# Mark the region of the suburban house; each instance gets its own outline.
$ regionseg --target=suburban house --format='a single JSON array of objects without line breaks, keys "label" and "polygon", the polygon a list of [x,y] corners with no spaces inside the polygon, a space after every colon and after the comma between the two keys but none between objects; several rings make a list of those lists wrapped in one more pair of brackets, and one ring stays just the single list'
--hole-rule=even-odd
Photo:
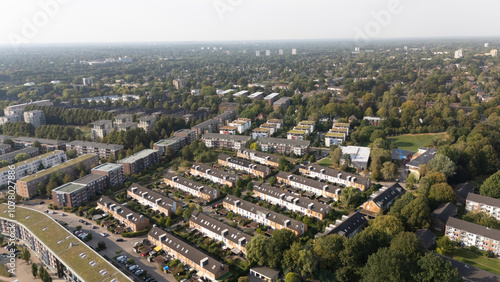
[{"label": "suburban house", "polygon": [[129,228],[134,232],[142,230],[149,226],[149,219],[131,210],[106,196],[102,196],[97,202],[97,208],[107,213]]},{"label": "suburban house", "polygon": [[152,190],[135,183],[133,183],[127,190],[127,197],[134,199],[144,206],[148,206],[152,210],[160,212],[166,216],[171,217],[175,213],[177,209],[180,205],[173,200],[164,195],[163,195]]},{"label": "suburban house", "polygon": [[165,184],[172,187],[188,193],[196,197],[201,198],[205,200],[210,201],[219,197],[220,195],[218,190],[210,187],[202,185],[202,184],[171,173],[167,173],[164,178]]},{"label": "suburban house", "polygon": [[237,153],[237,157],[249,160],[264,165],[273,167],[278,168],[279,164],[279,156],[265,153],[249,149],[242,149],[244,150],[239,150]]},{"label": "suburban house", "polygon": [[426,164],[435,157],[436,153],[437,153],[437,149],[427,148],[418,148],[418,153],[413,156],[414,157],[411,161],[406,164],[406,168],[418,179],[420,178],[420,166]]},{"label": "suburban house", "polygon": [[401,186],[397,183],[396,183],[390,187],[383,187],[378,191],[372,194],[368,200],[364,203],[363,203],[361,212],[371,217],[375,217],[379,215],[383,214],[383,212],[388,211],[396,199],[400,198],[404,194],[406,190]]},{"label": "suburban house", "polygon": [[359,175],[345,172],[331,168],[327,167],[323,167],[319,165],[315,164],[310,164],[308,165],[301,165],[299,168],[299,172],[304,175],[313,178],[315,178],[333,183],[337,185],[342,185],[346,187],[350,186],[359,189],[363,191],[369,188],[371,183],[369,178],[363,177]]},{"label": "suburban house", "polygon": [[260,177],[264,178],[268,176],[271,171],[269,167],[253,163],[247,160],[239,158],[231,157],[224,154],[220,154],[218,158],[218,165],[229,167],[238,170],[244,171],[247,173],[256,177]]},{"label": "suburban house", "polygon": [[201,163],[194,163],[190,170],[190,174],[194,176],[198,176],[200,177],[221,185],[227,185],[230,187],[234,186],[238,178],[238,176],[234,174],[221,170],[212,167]]},{"label": "suburban house", "polygon": [[450,203],[441,203],[432,213],[432,220],[434,229],[438,231],[444,231],[446,226],[446,223],[450,217],[454,217],[457,213],[458,209],[454,204]]},{"label": "suburban house", "polygon": [[342,188],[323,182],[300,176],[282,171],[279,172],[276,177],[278,183],[282,183],[290,186],[294,188],[310,192],[320,197],[322,196],[324,197],[331,198],[335,201],[338,201],[340,199]]},{"label": "suburban house", "polygon": [[356,212],[348,216],[343,215],[341,220],[336,220],[335,224],[327,226],[324,233],[320,233],[316,234],[316,238],[326,235],[333,234],[338,234],[344,236],[348,238],[352,237],[363,229],[367,225],[368,221],[363,214],[359,212]]}]

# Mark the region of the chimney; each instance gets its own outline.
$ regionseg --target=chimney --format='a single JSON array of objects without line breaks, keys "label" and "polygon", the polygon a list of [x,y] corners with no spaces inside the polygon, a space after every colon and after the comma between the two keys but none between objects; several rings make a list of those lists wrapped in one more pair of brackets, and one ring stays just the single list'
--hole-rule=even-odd
[{"label": "chimney", "polygon": [[223,231],[222,229],[221,236],[226,236],[228,233],[228,229],[224,229]]},{"label": "chimney", "polygon": [[200,260],[200,267],[202,267],[202,268],[206,265],[208,264],[208,257],[206,257]]}]

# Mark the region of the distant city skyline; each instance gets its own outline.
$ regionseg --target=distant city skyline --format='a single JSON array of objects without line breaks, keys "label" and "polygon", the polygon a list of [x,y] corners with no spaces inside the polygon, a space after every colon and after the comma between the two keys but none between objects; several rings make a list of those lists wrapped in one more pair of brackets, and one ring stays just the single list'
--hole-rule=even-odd
[{"label": "distant city skyline", "polygon": [[339,39],[366,42],[372,40],[398,38],[473,37],[498,37],[500,21],[497,14],[500,9],[500,1],[480,1],[471,6],[469,1],[460,0],[456,1],[446,0],[438,1],[388,0],[384,1],[362,0],[357,1],[333,0],[317,0],[313,2],[293,0],[193,0],[188,1],[172,0],[108,0],[104,1],[90,0],[85,1],[67,0],[25,0],[21,1],[5,0],[0,2],[0,45],[21,45],[55,43],[151,42],[224,41]]}]

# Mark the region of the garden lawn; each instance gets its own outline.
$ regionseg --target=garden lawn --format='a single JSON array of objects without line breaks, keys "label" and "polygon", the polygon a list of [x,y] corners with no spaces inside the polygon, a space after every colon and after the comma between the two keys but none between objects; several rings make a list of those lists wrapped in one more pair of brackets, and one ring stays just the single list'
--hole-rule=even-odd
[{"label": "garden lawn", "polygon": [[331,167],[332,163],[331,164],[331,159],[329,157],[325,157],[327,158],[324,158],[317,162],[317,164],[322,165],[320,166]]},{"label": "garden lawn", "polygon": [[408,134],[397,136],[387,138],[388,141],[397,145],[397,148],[414,152],[417,152],[419,147],[424,147],[434,139],[441,139],[446,138],[446,133],[434,133],[432,134]]},{"label": "garden lawn", "polygon": [[462,248],[458,248],[454,250],[453,258],[458,259],[466,263],[475,267],[480,268],[493,273],[500,275],[500,260],[496,258],[489,258]]}]

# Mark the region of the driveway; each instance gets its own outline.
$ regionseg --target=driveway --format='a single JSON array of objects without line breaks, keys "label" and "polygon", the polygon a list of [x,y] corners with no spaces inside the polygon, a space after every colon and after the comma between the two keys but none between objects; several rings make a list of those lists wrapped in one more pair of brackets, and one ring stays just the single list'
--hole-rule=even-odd
[{"label": "driveway", "polygon": [[[153,262],[149,262],[140,254],[133,251],[134,242],[141,242],[142,240],[147,238],[147,235],[131,238],[124,238],[120,235],[109,232],[104,228],[99,226],[93,221],[78,216],[72,213],[67,213],[57,210],[55,214],[45,214],[57,220],[66,222],[68,228],[72,233],[76,230],[76,226],[82,226],[82,230],[83,232],[92,234],[93,239],[86,243],[95,249],[99,241],[105,242],[107,248],[99,252],[101,256],[105,255],[114,260],[114,257],[121,255],[125,255],[129,258],[133,258],[136,264],[140,266],[140,268],[146,271],[158,281],[176,281],[173,275],[161,272],[158,268],[158,264]],[[44,204],[40,205],[28,206],[31,208],[44,212],[48,209],[48,205]],[[123,266],[122,271],[128,276],[133,279],[141,279],[127,271],[123,271],[124,265],[117,263],[119,266]],[[82,219],[91,225],[86,225],[78,221]],[[124,242],[115,242],[119,238],[123,238]],[[110,236],[105,237],[101,236],[100,233],[105,233]],[[92,226],[98,226],[98,229],[92,229]],[[121,250],[120,254],[115,253],[119,250]],[[62,216],[63,213],[66,216]]]}]

